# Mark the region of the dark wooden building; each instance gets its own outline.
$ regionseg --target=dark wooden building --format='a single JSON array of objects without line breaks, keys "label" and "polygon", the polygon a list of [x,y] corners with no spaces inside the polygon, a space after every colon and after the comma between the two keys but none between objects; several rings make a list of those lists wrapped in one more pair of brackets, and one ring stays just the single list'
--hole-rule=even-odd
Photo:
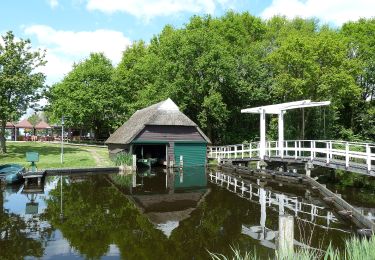
[{"label": "dark wooden building", "polygon": [[125,152],[137,155],[137,158],[156,158],[168,166],[180,166],[180,158],[183,158],[183,166],[202,166],[206,164],[206,154],[207,144],[211,142],[209,139],[194,122],[181,112],[177,106],[170,98],[166,100],[137,111],[119,128],[106,140],[111,157],[120,152]]}]

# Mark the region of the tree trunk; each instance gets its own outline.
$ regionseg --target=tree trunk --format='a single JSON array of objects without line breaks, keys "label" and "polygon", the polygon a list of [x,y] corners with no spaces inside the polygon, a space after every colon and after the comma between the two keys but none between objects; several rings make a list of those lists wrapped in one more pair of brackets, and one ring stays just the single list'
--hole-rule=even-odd
[{"label": "tree trunk", "polygon": [[2,154],[6,153],[6,144],[5,133],[6,121],[1,121],[0,130],[0,154]]}]

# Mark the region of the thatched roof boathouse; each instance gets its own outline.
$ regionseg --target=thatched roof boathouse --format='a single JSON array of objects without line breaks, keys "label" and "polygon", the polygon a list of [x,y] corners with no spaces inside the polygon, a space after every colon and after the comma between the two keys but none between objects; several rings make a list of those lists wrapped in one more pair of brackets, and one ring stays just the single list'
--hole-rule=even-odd
[{"label": "thatched roof boathouse", "polygon": [[121,152],[126,152],[136,154],[138,158],[156,158],[165,165],[170,166],[180,166],[180,157],[182,156],[184,166],[202,166],[206,164],[206,148],[210,140],[195,123],[180,111],[178,107],[170,98],[161,102],[137,111],[119,128],[106,140],[111,157]]}]

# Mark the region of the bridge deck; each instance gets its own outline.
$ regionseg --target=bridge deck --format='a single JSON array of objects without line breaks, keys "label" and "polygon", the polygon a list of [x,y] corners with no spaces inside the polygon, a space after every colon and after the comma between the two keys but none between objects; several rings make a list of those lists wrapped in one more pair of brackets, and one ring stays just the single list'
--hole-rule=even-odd
[{"label": "bridge deck", "polygon": [[[365,143],[354,143],[339,141],[296,140],[291,141],[286,141],[281,145],[277,142],[273,141],[267,143],[265,150],[265,156],[262,157],[264,161],[274,161],[298,163],[305,163],[309,161],[318,166],[326,167],[336,169],[340,169],[365,175],[375,176],[375,144]],[[208,147],[208,158],[214,158],[229,162],[238,162],[259,161],[262,153],[258,142],[255,143],[239,144],[224,146]]]}]

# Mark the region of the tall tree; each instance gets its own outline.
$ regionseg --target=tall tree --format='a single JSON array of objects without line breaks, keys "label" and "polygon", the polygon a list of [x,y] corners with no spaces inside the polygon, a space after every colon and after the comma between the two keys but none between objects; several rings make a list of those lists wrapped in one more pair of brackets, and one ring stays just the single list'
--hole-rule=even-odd
[{"label": "tall tree", "polygon": [[36,71],[38,67],[45,65],[45,52],[40,50],[33,52],[30,40],[16,39],[13,33],[9,31],[2,37],[3,43],[0,42],[0,153],[5,153],[6,151],[5,129],[7,121],[10,121],[18,119],[32,103],[40,99],[44,84],[45,78],[44,74]]},{"label": "tall tree", "polygon": [[74,65],[73,70],[60,82],[52,86],[47,95],[48,95],[50,104],[48,110],[52,112],[53,121],[59,122],[62,116],[66,117],[66,124],[72,127],[93,129],[97,139],[102,135],[108,135],[108,129],[111,128],[111,124],[115,115],[115,106],[118,104],[115,98],[117,94],[114,91],[112,81],[113,67],[110,60],[101,53],[91,53],[90,57],[78,64]]}]

